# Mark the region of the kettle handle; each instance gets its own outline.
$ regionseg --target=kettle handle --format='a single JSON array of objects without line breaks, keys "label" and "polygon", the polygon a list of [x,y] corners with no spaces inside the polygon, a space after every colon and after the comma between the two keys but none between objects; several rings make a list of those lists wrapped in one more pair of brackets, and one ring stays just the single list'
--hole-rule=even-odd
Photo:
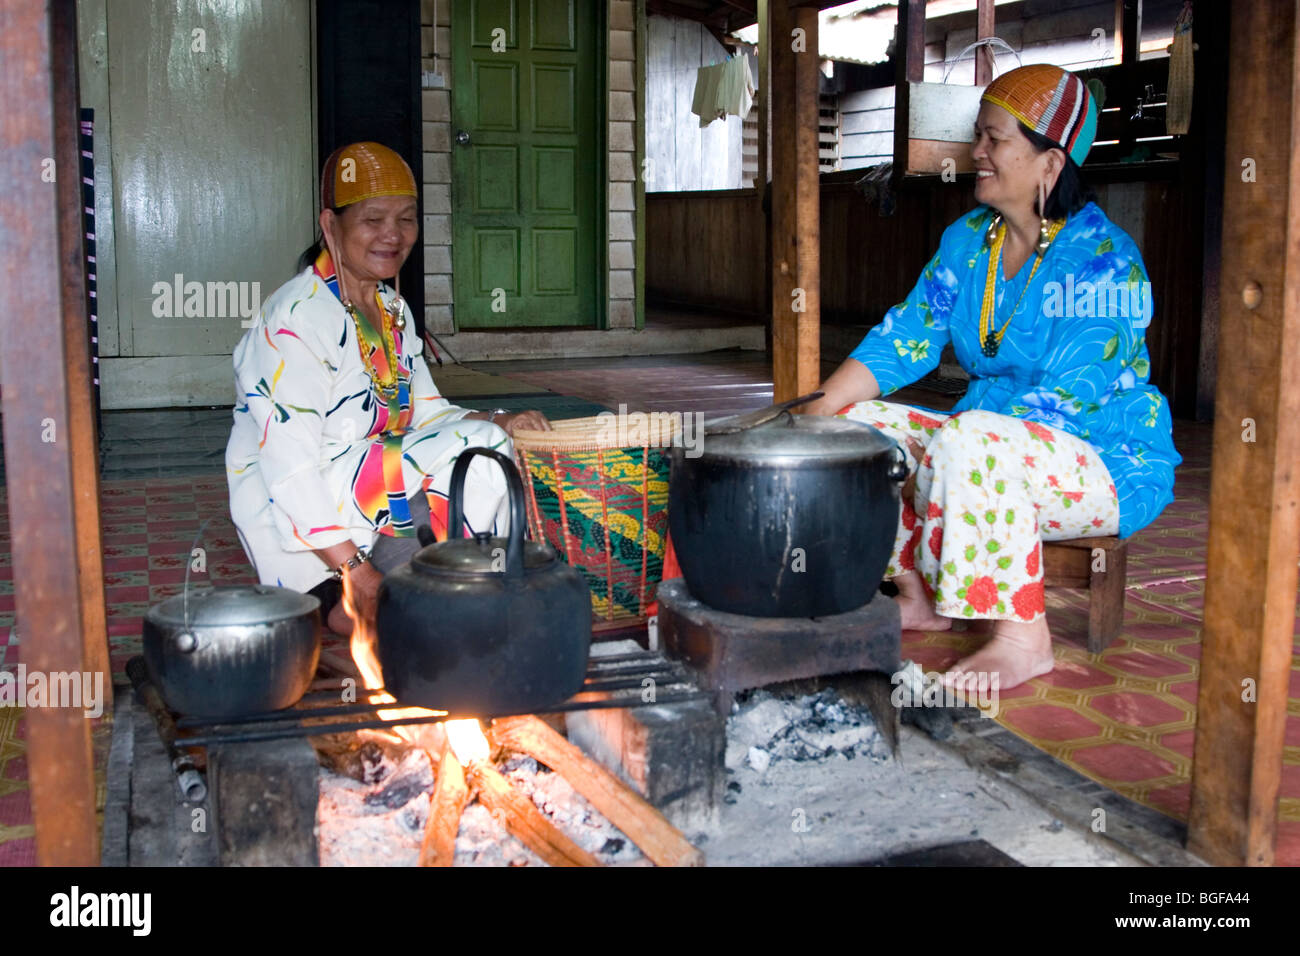
[{"label": "kettle handle", "polygon": [[472,458],[476,455],[487,456],[498,463],[506,477],[510,502],[510,530],[507,549],[505,575],[509,577],[521,577],[523,573],[523,537],[526,520],[523,487],[517,467],[510,458],[492,449],[484,447],[470,447],[459,453],[453,468],[449,492],[448,536],[459,535],[464,524],[462,502],[463,485]]}]

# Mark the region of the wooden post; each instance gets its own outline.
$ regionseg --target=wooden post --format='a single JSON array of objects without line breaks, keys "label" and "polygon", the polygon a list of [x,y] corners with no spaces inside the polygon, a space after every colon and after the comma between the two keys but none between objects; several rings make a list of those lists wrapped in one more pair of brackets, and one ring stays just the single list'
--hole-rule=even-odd
[{"label": "wooden post", "polygon": [[1300,188],[1300,52],[1297,48],[1295,0],[1261,0],[1231,7],[1223,224],[1220,341],[1210,508],[1207,575],[1188,848],[1216,865],[1273,863],[1296,602],[1298,544],[1300,537],[1300,432]]},{"label": "wooden post", "polygon": [[[1136,106],[1137,99],[1142,93],[1137,77],[1140,49],[1142,10],[1142,0],[1115,0],[1117,47],[1120,51],[1121,59],[1118,74],[1112,82],[1115,87],[1107,91],[1107,105],[1120,106],[1125,117],[1129,116]],[[1125,123],[1122,129],[1120,147],[1125,154],[1134,147],[1136,141],[1130,124]]]},{"label": "wooden post", "polygon": [[759,209],[763,209],[767,194],[770,158],[769,153],[770,91],[770,35],[768,15],[769,0],[756,0],[756,14],[759,31],[757,55],[758,62],[757,91],[754,108],[758,110],[758,134],[756,190]]},{"label": "wooden post", "polygon": [[910,96],[910,83],[924,81],[924,52],[925,0],[903,0],[899,5],[896,33],[895,67],[894,155],[892,178],[896,186],[905,174],[909,160]]},{"label": "wooden post", "polygon": [[81,597],[81,626],[85,671],[101,675],[104,689],[111,688],[99,503],[100,498],[98,437],[93,409],[93,378],[89,346],[80,166],[78,64],[75,2],[61,0],[53,4],[53,67],[57,169],[68,173],[57,178],[63,324],[69,417],[67,435],[73,460],[78,464],[74,482],[77,571]]},{"label": "wooden post", "polygon": [[790,6],[790,0],[770,0],[772,115],[772,337],[774,401],[780,402],[815,390],[820,380],[820,242],[818,10]]},{"label": "wooden post", "polygon": [[[975,61],[974,86],[987,86],[993,79],[992,73],[994,62],[994,54],[990,47],[977,47]],[[983,39],[995,35],[995,15],[994,0],[977,0],[977,39]]]},{"label": "wooden post", "polygon": [[[55,132],[69,122],[76,131],[77,115],[63,115],[69,94],[56,91],[53,70],[67,67],[54,57],[52,21],[73,32],[74,4],[69,0],[9,0],[0,37],[0,165],[0,341],[0,379],[3,383],[3,421],[17,620],[27,673],[71,673],[79,679],[86,670],[78,545],[75,488],[95,463],[74,461],[76,421],[90,421],[90,410],[69,407],[89,400],[88,390],[69,395],[68,370],[75,359],[58,324],[31,349],[19,345],[33,340],[33,315],[80,309],[85,336],[84,289],[60,270],[80,267],[80,252],[69,258],[73,244],[66,231],[81,233],[80,202],[60,216],[60,185],[79,180],[77,162],[64,159],[67,134]],[[43,865],[93,865],[99,860],[89,722],[78,707],[31,706],[27,711],[29,771],[38,860]]]}]

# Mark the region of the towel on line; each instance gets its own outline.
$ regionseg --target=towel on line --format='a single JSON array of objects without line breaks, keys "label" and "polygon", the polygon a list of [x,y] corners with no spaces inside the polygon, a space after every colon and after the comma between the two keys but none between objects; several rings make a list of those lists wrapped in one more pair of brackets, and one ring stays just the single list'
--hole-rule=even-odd
[{"label": "towel on line", "polygon": [[698,68],[691,112],[700,117],[699,127],[706,127],[716,119],[724,119],[728,115],[736,115],[745,120],[752,107],[755,89],[747,55],[731,56],[722,63]]}]

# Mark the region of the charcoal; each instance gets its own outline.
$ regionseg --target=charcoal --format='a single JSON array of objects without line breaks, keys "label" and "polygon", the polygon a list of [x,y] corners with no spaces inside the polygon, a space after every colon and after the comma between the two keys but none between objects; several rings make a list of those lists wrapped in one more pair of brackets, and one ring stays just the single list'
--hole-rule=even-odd
[{"label": "charcoal", "polygon": [[405,806],[417,797],[426,797],[434,782],[431,769],[427,759],[421,754],[413,753],[400,764],[385,786],[375,793],[367,795],[364,802],[368,807],[377,808],[398,809]]}]

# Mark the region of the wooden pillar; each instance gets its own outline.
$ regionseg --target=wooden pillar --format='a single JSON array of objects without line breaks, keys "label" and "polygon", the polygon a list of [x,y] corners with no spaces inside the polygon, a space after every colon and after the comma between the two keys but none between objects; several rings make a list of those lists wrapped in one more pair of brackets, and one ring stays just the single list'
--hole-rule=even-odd
[{"label": "wooden pillar", "polygon": [[[991,47],[986,46],[977,48],[975,57],[974,86],[986,86],[992,81],[993,75],[994,55]],[[983,39],[995,35],[995,17],[994,0],[977,0],[977,24],[976,39]]]},{"label": "wooden pillar", "polygon": [[910,97],[910,84],[924,81],[924,66],[925,0],[902,0],[899,5],[896,33],[895,68],[894,154],[892,177],[896,186],[906,172],[909,157]]},{"label": "wooden pillar", "polygon": [[[75,486],[95,462],[75,461],[77,428],[92,419],[88,407],[73,413],[69,402],[89,402],[89,390],[69,395],[68,372],[75,359],[64,338],[65,323],[49,321],[74,309],[82,313],[79,335],[86,335],[84,291],[64,269],[80,269],[80,200],[60,215],[60,191],[80,182],[75,147],[75,84],[75,75],[62,77],[57,88],[53,77],[56,66],[66,71],[68,36],[63,36],[56,59],[53,22],[75,37],[75,6],[72,0],[8,0],[0,34],[0,198],[0,342],[0,379],[3,383],[3,420],[8,502],[11,522],[15,601],[22,660],[28,674],[81,673],[86,671]],[[34,706],[26,710],[31,798],[35,820],[38,861],[44,865],[92,865],[99,862],[89,722],[81,709]],[[65,115],[69,94],[74,98],[73,113]],[[69,154],[67,124],[71,124],[73,149]],[[76,250],[67,230],[76,229]]]},{"label": "wooden pillar", "polygon": [[1227,130],[1225,160],[1220,327],[1205,606],[1188,848],[1216,865],[1273,863],[1296,604],[1297,554],[1300,549],[1300,317],[1300,188],[1300,112],[1300,52],[1296,44],[1296,0],[1262,0],[1231,6]]},{"label": "wooden pillar", "polygon": [[770,0],[772,115],[772,335],[774,400],[780,402],[815,390],[820,380],[820,302],[819,99],[818,10],[790,6],[790,0]]},{"label": "wooden pillar", "polygon": [[100,517],[99,458],[98,438],[93,406],[93,373],[90,358],[88,325],[80,168],[78,69],[75,0],[58,0],[53,4],[52,37],[57,169],[70,172],[57,178],[63,324],[69,409],[68,438],[75,467],[74,484],[78,583],[80,587],[84,670],[102,675],[103,687],[111,688]]},{"label": "wooden pillar", "polygon": [[[1120,106],[1126,117],[1134,111],[1138,98],[1143,92],[1137,79],[1137,71],[1140,55],[1140,47],[1142,12],[1142,0],[1115,0],[1115,27],[1117,39],[1116,45],[1121,54],[1120,67],[1114,79],[1108,82],[1113,86],[1107,92],[1107,106]],[[1134,147],[1136,143],[1131,124],[1125,123],[1120,138],[1120,147],[1125,154]]]},{"label": "wooden pillar", "polygon": [[770,94],[770,25],[768,17],[769,0],[756,0],[756,14],[759,31],[757,57],[758,61],[757,92],[754,106],[758,111],[758,136],[756,189],[760,208],[764,206],[767,193],[770,159],[769,150]]}]

